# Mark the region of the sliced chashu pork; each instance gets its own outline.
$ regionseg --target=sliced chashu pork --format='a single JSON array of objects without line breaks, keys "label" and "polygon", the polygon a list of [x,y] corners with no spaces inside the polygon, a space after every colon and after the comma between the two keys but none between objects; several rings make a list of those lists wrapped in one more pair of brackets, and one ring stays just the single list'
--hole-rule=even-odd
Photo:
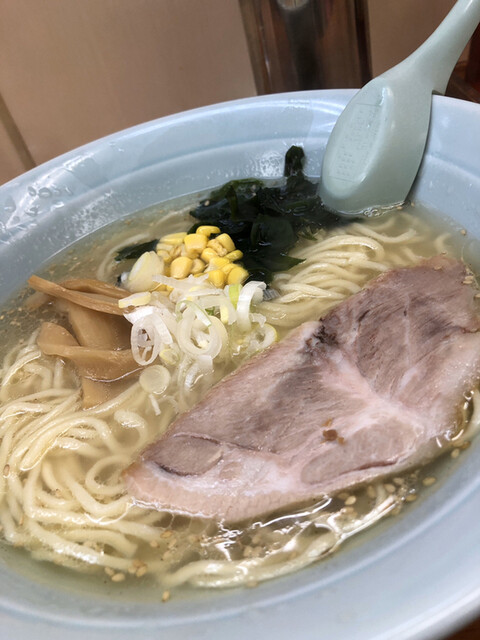
[{"label": "sliced chashu pork", "polygon": [[412,268],[393,270],[371,282],[369,286],[334,309],[322,321],[305,323],[279,343],[248,362],[213,388],[193,409],[179,417],[162,438],[149,447],[125,475],[128,489],[137,500],[159,509],[232,521],[255,517],[290,504],[330,493],[379,476],[399,471],[436,455],[441,450],[438,443],[456,428],[457,413],[464,393],[473,387],[480,373],[480,320],[474,304],[475,291],[462,263],[438,256]]}]

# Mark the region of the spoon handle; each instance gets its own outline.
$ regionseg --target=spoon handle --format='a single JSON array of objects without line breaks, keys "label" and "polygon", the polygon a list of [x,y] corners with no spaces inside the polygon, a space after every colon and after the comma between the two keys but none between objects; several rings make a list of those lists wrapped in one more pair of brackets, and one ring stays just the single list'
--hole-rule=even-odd
[{"label": "spoon handle", "polygon": [[[416,73],[420,73],[423,81],[433,91],[444,94],[451,74],[458,59],[480,21],[480,0],[458,0],[447,16],[434,32],[419,48],[400,64],[407,66],[412,65]],[[395,67],[382,75],[386,76],[395,71]]]},{"label": "spoon handle", "polygon": [[429,128],[433,92],[444,93],[454,65],[480,20],[480,0],[458,0],[449,14],[428,40],[407,59],[371,81],[356,94],[339,117],[328,141],[323,161],[319,196],[328,208],[350,215],[389,208],[404,202],[413,183],[423,156]]}]

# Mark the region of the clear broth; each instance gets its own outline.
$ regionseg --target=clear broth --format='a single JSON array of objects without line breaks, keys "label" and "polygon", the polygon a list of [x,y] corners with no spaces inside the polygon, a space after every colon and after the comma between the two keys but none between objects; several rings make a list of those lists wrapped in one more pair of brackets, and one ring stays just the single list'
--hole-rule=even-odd
[{"label": "clear broth", "polygon": [[[314,549],[313,555],[320,558],[339,548],[344,541],[386,516],[395,516],[443,477],[448,467],[446,458],[469,447],[464,432],[471,414],[471,396],[465,398],[459,423],[451,435],[454,439],[445,455],[422,468],[363,487],[290,508],[287,512],[271,514],[260,521],[225,526],[201,519],[164,515],[157,522],[158,537],[138,544],[129,569],[120,571],[93,565],[77,560],[65,564],[97,577],[100,582],[110,582],[115,589],[118,574],[124,575],[117,584],[129,585],[129,591],[147,592],[153,600],[176,586],[162,579],[162,572],[150,571],[150,567],[163,564],[167,572],[173,573],[205,560],[232,566],[232,572],[226,571],[225,586],[237,585],[236,577],[248,572],[248,564],[262,558],[269,574],[269,565],[285,567],[271,574],[276,575],[304,566],[300,560],[308,549]],[[103,277],[113,283],[125,266],[106,263],[114,247],[159,237],[166,233],[188,229],[192,222],[186,211],[176,213],[179,203],[173,202],[134,215],[98,231],[55,258],[55,262],[37,273],[55,281],[73,277]],[[454,257],[465,257],[469,238],[451,221],[418,208],[408,207],[398,214],[389,231],[392,237],[405,233],[413,224],[425,237],[425,241],[415,246],[415,254],[427,257],[445,250]],[[47,306],[32,313],[26,309],[27,291],[23,291],[0,311],[2,352],[6,353],[11,345],[26,339],[42,320],[56,319],[55,313]],[[273,300],[268,311],[270,321],[276,322],[280,335],[290,328],[287,315],[281,313]],[[205,575],[198,583],[203,586],[221,586],[221,581],[214,573],[212,579]],[[251,578],[237,582],[251,586],[270,575],[258,575],[252,570]],[[314,304],[303,312],[302,321],[319,317]],[[364,219],[365,228],[377,229],[384,223],[383,219]],[[312,245],[309,240],[295,248],[295,255],[301,256]],[[191,405],[205,392],[199,384],[197,395],[191,397]],[[147,409],[143,417],[152,424],[155,418]],[[33,555],[42,559],[42,549],[34,546]],[[70,379],[75,385],[75,372],[69,371]],[[62,555],[53,560],[62,565]],[[178,581],[185,588],[186,581]],[[470,265],[475,272],[477,265]]]}]

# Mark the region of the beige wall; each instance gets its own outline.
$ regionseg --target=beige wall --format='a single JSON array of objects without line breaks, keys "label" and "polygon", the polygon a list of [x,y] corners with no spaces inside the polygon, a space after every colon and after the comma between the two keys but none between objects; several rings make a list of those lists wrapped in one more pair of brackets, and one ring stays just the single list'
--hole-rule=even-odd
[{"label": "beige wall", "polygon": [[[237,0],[0,0],[0,184],[32,166],[89,141],[126,127],[171,113],[211,103],[254,95],[255,89],[241,17]],[[368,0],[373,67],[375,75],[404,58],[429,35],[454,3],[454,0]]]},{"label": "beige wall", "polygon": [[[0,94],[14,120],[33,159],[37,164],[77,146],[120,129],[174,112],[216,102],[254,95],[255,88],[237,0],[3,0],[0,4]],[[4,159],[0,167],[0,183],[17,174],[21,162],[0,127],[0,145]]]},{"label": "beige wall", "polygon": [[417,48],[435,29],[453,6],[456,0],[368,0],[369,21],[371,40],[371,50],[373,74],[377,75],[398,63]]},{"label": "beige wall", "polygon": [[[22,148],[21,141],[19,144],[20,148],[16,147],[12,138],[15,131],[7,130],[7,126],[3,121],[3,117],[0,117],[0,185],[8,179],[20,174],[32,167],[33,163],[24,160],[21,152]],[[0,116],[2,116],[11,124],[11,119],[5,116],[4,111],[0,109]]]}]

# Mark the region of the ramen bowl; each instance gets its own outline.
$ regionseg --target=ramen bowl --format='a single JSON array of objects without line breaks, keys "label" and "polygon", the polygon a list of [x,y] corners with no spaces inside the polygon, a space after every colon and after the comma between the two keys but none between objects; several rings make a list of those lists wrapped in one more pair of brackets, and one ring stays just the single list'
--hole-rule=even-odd
[{"label": "ramen bowl", "polygon": [[[239,639],[250,636],[283,640],[298,634],[307,639],[397,640],[439,638],[472,619],[480,611],[480,494],[479,439],[457,461],[448,464],[439,483],[395,519],[389,517],[330,556],[296,573],[251,588],[188,592],[163,604],[157,591],[93,581],[87,575],[75,574],[46,563],[34,563],[24,552],[4,546],[0,551],[0,638],[31,638],[110,639],[159,637],[174,640],[187,637]],[[113,222],[164,201],[216,187],[228,180],[250,177],[277,178],[282,175],[284,154],[293,143],[303,146],[307,155],[306,173],[318,177],[326,141],[338,115],[354,92],[346,90],[277,95],[249,99],[202,108],[144,124],[92,143],[38,167],[0,188],[0,301],[6,301],[36,271],[76,241]],[[466,230],[465,251],[474,256],[480,246],[480,108],[468,103],[435,96],[427,151],[411,196],[414,203],[445,214]]]}]

